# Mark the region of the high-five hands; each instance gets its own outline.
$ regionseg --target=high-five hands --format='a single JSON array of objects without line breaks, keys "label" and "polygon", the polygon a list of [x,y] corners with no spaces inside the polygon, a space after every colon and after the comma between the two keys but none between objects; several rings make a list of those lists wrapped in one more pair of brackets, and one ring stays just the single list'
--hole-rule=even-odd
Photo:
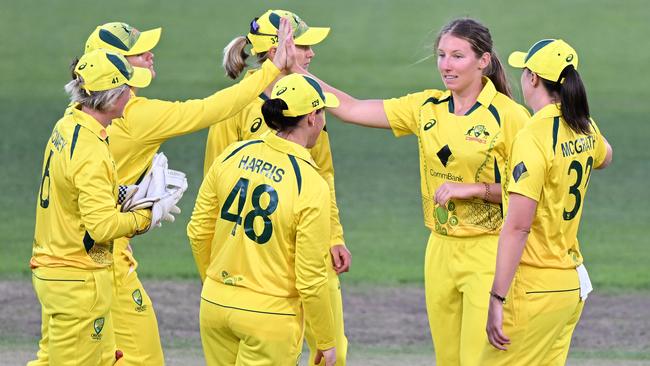
[{"label": "high-five hands", "polygon": [[283,17],[280,21],[280,26],[278,32],[278,45],[276,49],[275,55],[273,58],[273,62],[278,69],[285,71],[290,71],[295,62],[295,58],[296,54],[292,28],[289,20]]}]

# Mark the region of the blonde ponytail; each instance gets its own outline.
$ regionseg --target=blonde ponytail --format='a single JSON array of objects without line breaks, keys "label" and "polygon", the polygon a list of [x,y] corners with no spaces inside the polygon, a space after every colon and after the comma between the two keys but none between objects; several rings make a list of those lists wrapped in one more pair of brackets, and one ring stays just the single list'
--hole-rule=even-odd
[{"label": "blonde ponytail", "polygon": [[245,47],[248,42],[247,38],[244,36],[238,36],[229,43],[223,50],[224,57],[223,58],[223,66],[228,77],[235,80],[247,66],[246,60],[250,55],[245,51]]}]

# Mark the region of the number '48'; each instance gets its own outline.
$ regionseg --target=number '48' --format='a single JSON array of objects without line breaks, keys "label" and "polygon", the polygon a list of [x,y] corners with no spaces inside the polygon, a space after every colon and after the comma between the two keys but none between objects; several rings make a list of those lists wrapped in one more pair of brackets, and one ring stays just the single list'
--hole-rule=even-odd
[{"label": "number '48'", "polygon": [[[247,237],[258,244],[265,244],[271,238],[273,231],[272,221],[269,217],[277,208],[278,202],[278,196],[277,192],[272,186],[265,184],[261,184],[254,188],[251,197],[253,209],[242,218],[242,211],[244,207],[247,196],[249,185],[249,180],[245,178],[240,178],[231,191],[225,201],[221,209],[220,218],[235,223],[231,233],[234,237],[237,227],[243,223],[244,231]],[[262,217],[264,224],[264,229],[259,235],[256,233],[253,225],[256,217]],[[269,194],[269,202],[266,208],[262,208],[260,200],[264,193]],[[237,212],[234,214],[229,210],[238,196]]]}]

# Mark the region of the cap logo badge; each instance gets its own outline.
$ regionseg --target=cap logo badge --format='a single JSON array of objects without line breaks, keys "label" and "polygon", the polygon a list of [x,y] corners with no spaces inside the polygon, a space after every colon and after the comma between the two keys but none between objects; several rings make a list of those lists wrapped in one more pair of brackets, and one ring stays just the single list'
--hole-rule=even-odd
[{"label": "cap logo badge", "polygon": [[312,103],[312,107],[316,107],[319,106],[320,103],[319,100],[314,100]]},{"label": "cap logo badge", "polygon": [[83,62],[85,63],[83,63],[78,66],[78,70],[82,70],[85,69],[86,65],[87,67],[87,63]]},{"label": "cap logo badge", "polygon": [[285,92],[286,92],[287,88],[288,87],[284,87],[280,89],[276,92],[276,96],[280,96],[281,95]]},{"label": "cap logo badge", "polygon": [[566,60],[565,58],[566,62],[571,62],[573,60],[574,56],[573,54],[569,54],[566,58]]}]

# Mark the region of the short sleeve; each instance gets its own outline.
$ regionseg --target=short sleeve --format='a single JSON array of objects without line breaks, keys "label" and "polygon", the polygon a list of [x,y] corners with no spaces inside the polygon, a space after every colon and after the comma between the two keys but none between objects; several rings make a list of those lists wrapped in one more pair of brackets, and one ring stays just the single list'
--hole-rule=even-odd
[{"label": "short sleeve", "polygon": [[509,174],[511,174],[507,190],[510,193],[518,193],[539,202],[547,171],[547,160],[541,143],[528,131],[522,131],[516,136],[512,149]]},{"label": "short sleeve", "polygon": [[411,134],[418,134],[419,130],[418,126],[419,116],[419,109],[426,100],[426,92],[420,92],[407,95],[399,98],[395,98],[384,100],[384,110],[392,130],[396,137],[399,137]]},{"label": "short sleeve", "polygon": [[504,120],[502,124],[503,136],[501,143],[497,148],[504,158],[505,161],[508,161],[507,154],[510,153],[513,142],[518,133],[526,124],[530,119],[530,113],[522,106],[513,102],[511,106],[508,109],[508,113],[504,113]]}]

